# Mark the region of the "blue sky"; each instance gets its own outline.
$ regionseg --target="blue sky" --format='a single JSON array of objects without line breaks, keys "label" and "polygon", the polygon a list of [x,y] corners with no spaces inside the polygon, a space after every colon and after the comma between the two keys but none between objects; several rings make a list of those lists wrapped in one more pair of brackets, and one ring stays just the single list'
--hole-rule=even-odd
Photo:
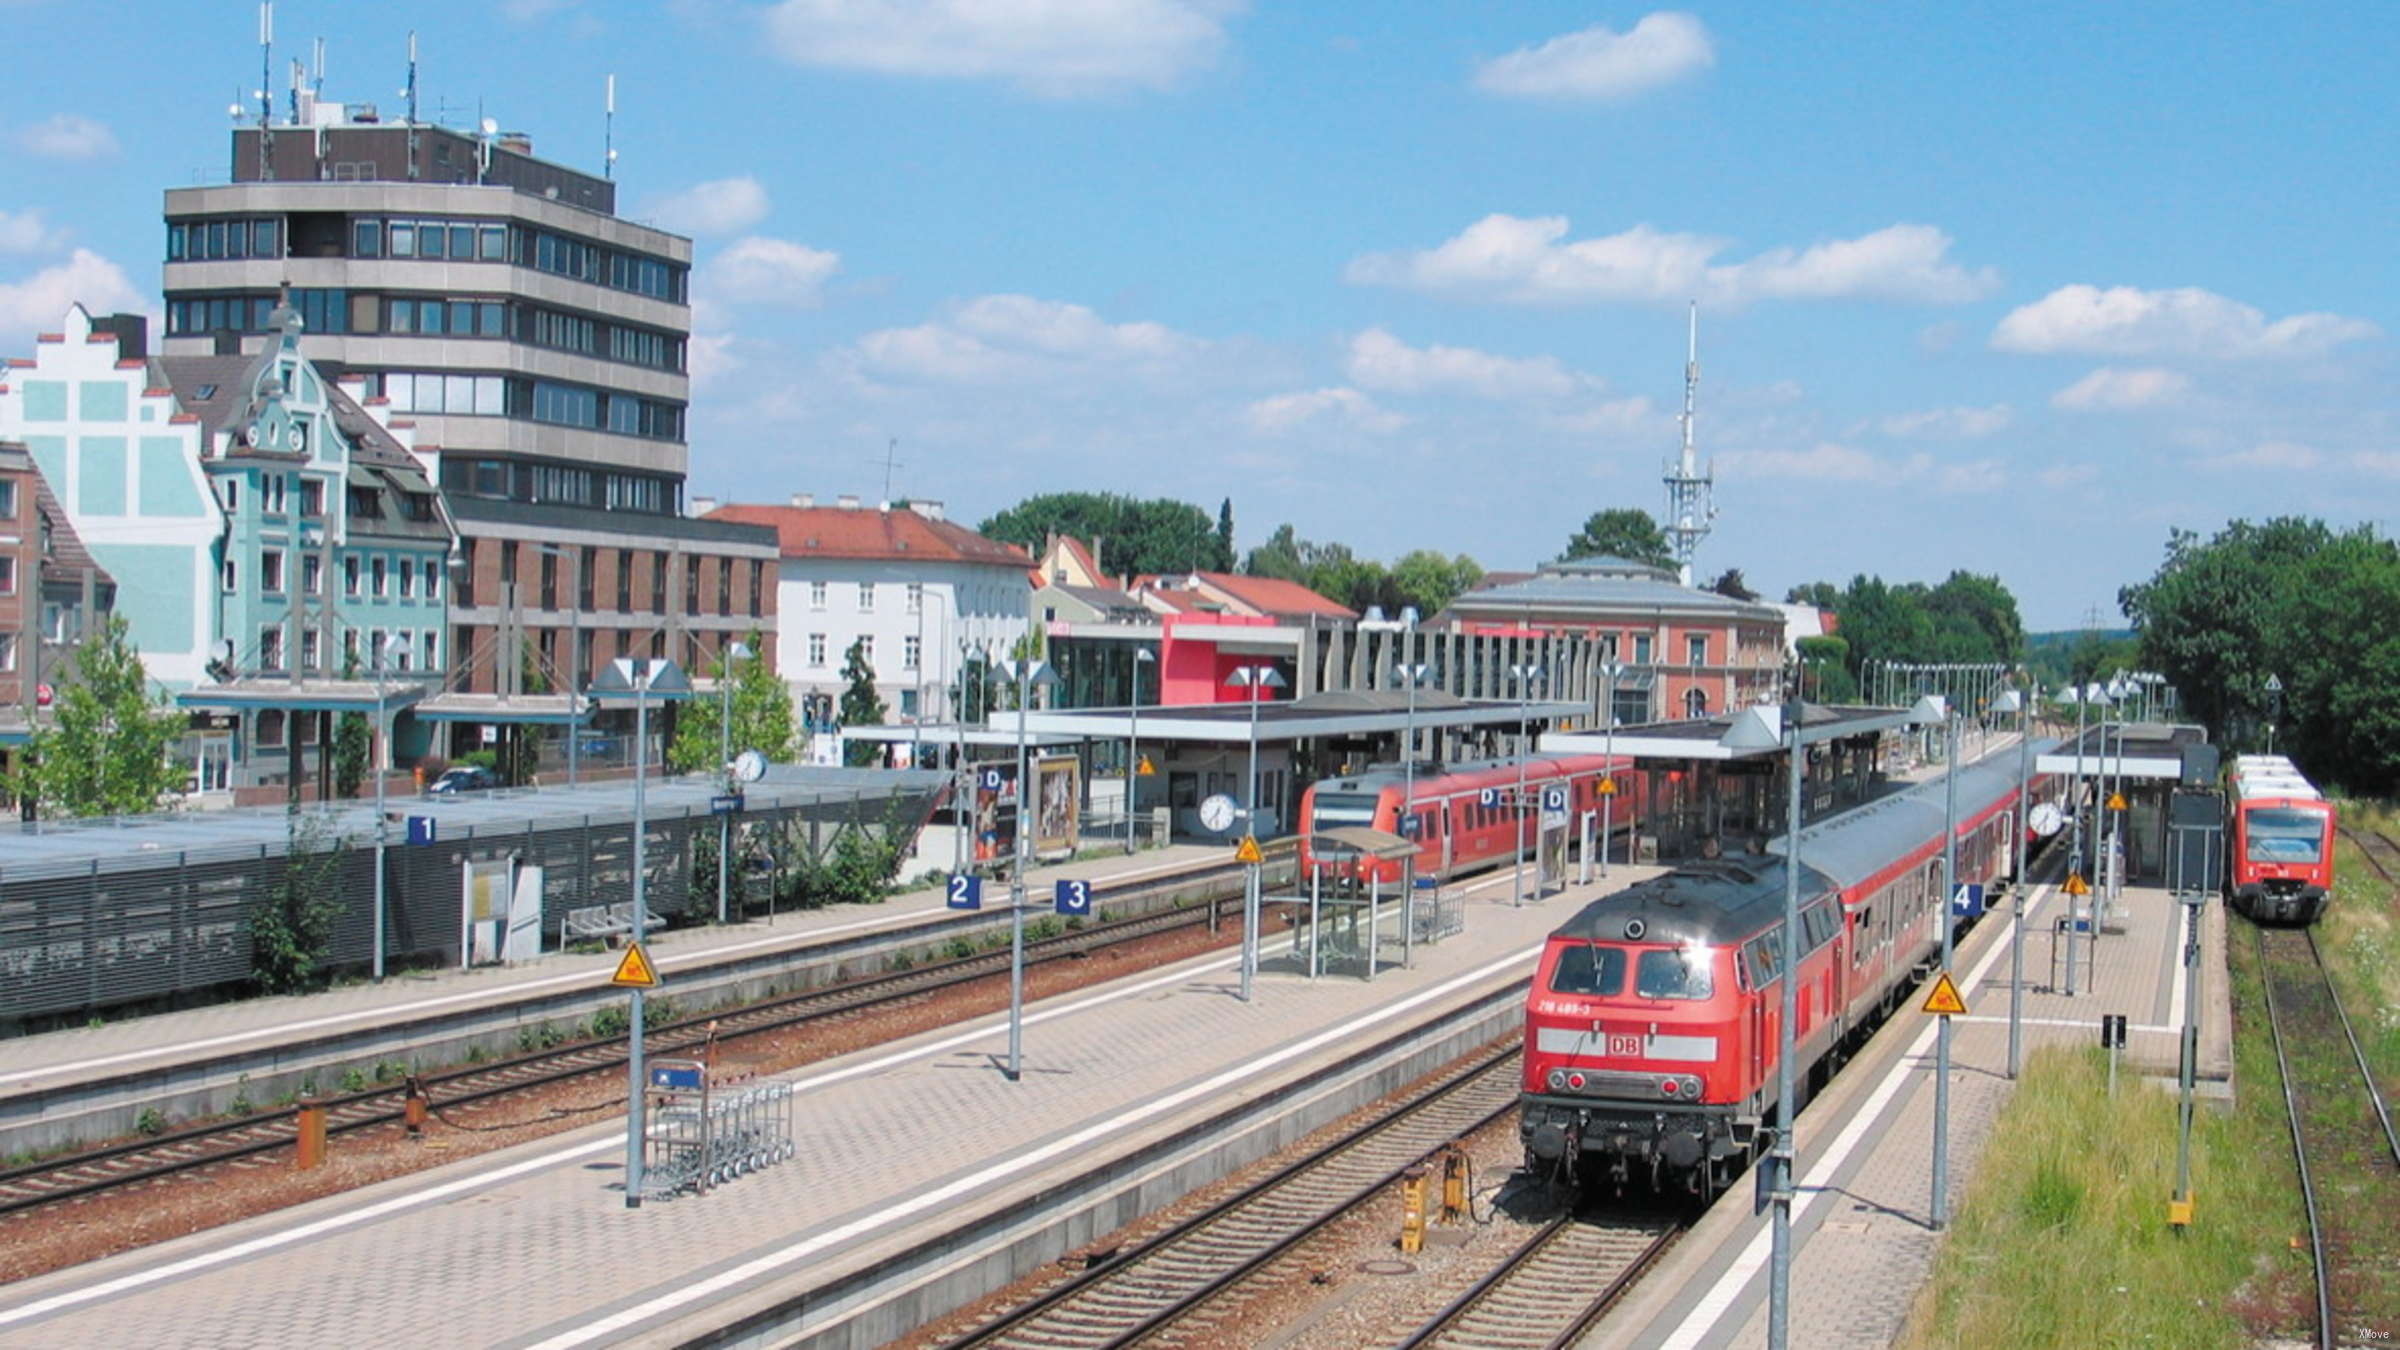
[{"label": "blue sky", "polygon": [[[1233,504],[1244,548],[1283,522],[1375,557],[1430,546],[1510,569],[1551,557],[1592,510],[1664,507],[1659,471],[1676,446],[1686,302],[1701,304],[1700,450],[1715,463],[1719,517],[1697,570],[1737,567],[1761,590],[1864,572],[1934,581],[1956,567],[2000,574],[2036,628],[2115,622],[2116,589],[2153,572],[2170,530],[2291,512],[2392,530],[2399,493],[2392,141],[2397,13],[2388,6],[1767,5],[1665,10],[1610,4],[1243,4],[1235,0],[504,0],[489,6],[372,6],[286,0],[276,8],[277,65],[328,38],[327,97],[398,107],[408,23],[419,24],[423,109],[462,126],[488,114],[569,164],[599,165],[603,75],[618,74],[621,208],[697,238],[692,489],[730,499],[882,492],[885,445],[899,441],[894,493],[938,498],[972,521],[1034,492],[1086,487]],[[228,102],[259,79],[253,5],[0,0],[16,78],[0,83],[0,349],[22,354],[69,300],[157,308],[160,189],[224,173]]]}]

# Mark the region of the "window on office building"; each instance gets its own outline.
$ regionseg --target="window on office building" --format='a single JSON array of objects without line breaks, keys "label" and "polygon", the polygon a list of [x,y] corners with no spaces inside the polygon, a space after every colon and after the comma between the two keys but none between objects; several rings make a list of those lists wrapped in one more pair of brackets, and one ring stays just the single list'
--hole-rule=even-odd
[{"label": "window on office building", "polygon": [[1687,635],[1687,664],[1691,666],[1702,666],[1707,664],[1708,654],[1708,637],[1702,634]]},{"label": "window on office building", "polygon": [[875,585],[870,582],[860,582],[858,589],[858,610],[862,613],[872,613],[875,607]]},{"label": "window on office building", "polygon": [[312,553],[302,555],[301,566],[302,593],[309,595],[317,595],[322,593],[322,557]]},{"label": "window on office building", "polygon": [[912,582],[906,585],[906,613],[914,615],[922,612],[924,597],[924,588],[922,583]]},{"label": "window on office building", "polygon": [[827,647],[827,635],[823,633],[811,633],[808,638],[807,655],[808,665],[812,668],[822,668],[826,665]]},{"label": "window on office building", "polygon": [[918,636],[912,634],[904,636],[903,670],[915,671],[920,668],[921,640]]},{"label": "window on office building", "polygon": [[284,631],[280,624],[261,626],[258,665],[261,670],[280,670],[284,668]]}]

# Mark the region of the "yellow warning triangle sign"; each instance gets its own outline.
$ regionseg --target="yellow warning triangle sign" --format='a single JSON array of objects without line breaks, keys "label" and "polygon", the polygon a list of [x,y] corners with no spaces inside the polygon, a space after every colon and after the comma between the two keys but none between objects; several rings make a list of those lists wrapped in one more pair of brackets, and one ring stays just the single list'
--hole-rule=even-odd
[{"label": "yellow warning triangle sign", "polygon": [[1136,770],[1137,776],[1155,776],[1156,770],[1152,760],[1145,754],[1138,761]]},{"label": "yellow warning triangle sign", "polygon": [[1610,796],[1617,795],[1618,789],[1614,777],[1602,779],[1598,785],[1597,791],[1600,796]]},{"label": "yellow warning triangle sign", "polygon": [[627,947],[610,981],[611,985],[647,988],[657,987],[661,981],[641,945],[636,943]]},{"label": "yellow warning triangle sign", "polygon": [[2075,896],[2083,896],[2091,893],[2091,889],[2088,883],[2077,873],[2071,873],[2065,884],[2064,889],[2067,894]]},{"label": "yellow warning triangle sign", "polygon": [[2123,811],[2127,809],[2127,801],[2121,792],[2112,792],[2106,803],[2106,808],[2115,811]]},{"label": "yellow warning triangle sign", "polygon": [[1263,864],[1263,853],[1254,836],[1245,835],[1237,846],[1236,861],[1245,864]]},{"label": "yellow warning triangle sign", "polygon": [[1921,1009],[1925,1013],[1943,1015],[1964,1015],[1967,1011],[1967,1006],[1947,971],[1938,973],[1936,980],[1930,988]]}]

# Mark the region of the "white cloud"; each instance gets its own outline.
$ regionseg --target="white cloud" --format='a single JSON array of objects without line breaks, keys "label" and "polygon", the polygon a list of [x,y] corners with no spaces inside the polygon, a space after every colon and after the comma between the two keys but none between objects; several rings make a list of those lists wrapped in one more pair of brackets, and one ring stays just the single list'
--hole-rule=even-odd
[{"label": "white cloud", "polygon": [[786,240],[762,236],[747,236],[724,248],[702,266],[696,289],[711,306],[750,304],[813,307],[821,303],[823,285],[839,267],[839,255]]},{"label": "white cloud", "polygon": [[1597,382],[1569,371],[1553,357],[1512,358],[1469,348],[1438,345],[1413,348],[1380,327],[1364,331],[1352,339],[1346,361],[1347,374],[1355,384],[1383,392],[1410,394],[1460,392],[1490,399],[1556,398]]},{"label": "white cloud", "polygon": [[1199,352],[1205,344],[1153,322],[1108,323],[1087,307],[1020,295],[990,295],[968,302],[940,320],[909,328],[879,330],[862,336],[853,348],[858,359],[877,374],[951,383],[1008,383],[1076,376],[1083,373],[1163,372]]},{"label": "white cloud", "polygon": [[2268,440],[2247,450],[2206,457],[2199,462],[2201,467],[2215,471],[2274,470],[2308,471],[2316,468],[2325,461],[2323,454],[2315,448],[2291,441]]},{"label": "white cloud", "polygon": [[115,135],[106,124],[78,114],[61,113],[21,129],[15,138],[18,145],[29,153],[43,157],[70,160],[94,159],[116,154],[119,148]]},{"label": "white cloud", "polygon": [[1248,404],[1243,417],[1256,432],[1279,435],[1328,416],[1355,428],[1378,434],[1396,430],[1407,423],[1407,418],[1377,405],[1369,396],[1353,388],[1339,387],[1280,394]]},{"label": "white cloud", "polygon": [[0,209],[0,254],[48,252],[62,247],[69,236],[67,230],[47,225],[39,208],[14,213]]},{"label": "white cloud", "polygon": [[2400,478],[2400,452],[2363,450],[2354,452],[2348,457],[2352,466],[2361,470],[2389,477]]},{"label": "white cloud", "polygon": [[2043,487],[2058,489],[2079,485],[2097,479],[2099,472],[2098,467],[2090,462],[2052,466],[2039,471],[2037,479]]},{"label": "white cloud", "polygon": [[2051,397],[2052,406],[2066,410],[2127,410],[2170,403],[2180,399],[2191,389],[2190,377],[2172,370],[2154,367],[2126,368],[2102,366]]},{"label": "white cloud", "polygon": [[2196,287],[2157,290],[2077,284],[2062,287],[2004,317],[1994,331],[1990,345],[1997,350],[2036,354],[2073,353],[2137,357],[2185,356],[2229,360],[2319,355],[2343,343],[2377,336],[2382,330],[2366,320],[2326,313],[2303,313],[2270,322],[2260,310]]},{"label": "white cloud", "polygon": [[1997,459],[1982,459],[1959,464],[1945,464],[1935,470],[1935,490],[1950,495],[1976,494],[1997,491],[2008,485],[2009,477],[2007,466]]},{"label": "white cloud", "polygon": [[739,233],[761,222],[769,211],[769,197],[763,186],[752,175],[703,182],[649,203],[645,212],[666,229],[696,237]]},{"label": "white cloud", "polygon": [[1864,299],[1941,303],[1980,299],[1999,285],[1993,268],[1968,269],[1949,259],[1950,236],[1932,226],[1901,223],[1852,239],[1821,242],[1800,250],[1780,246],[1741,262],[1715,263],[1729,242],[1708,236],[1663,232],[1642,224],[1608,237],[1567,241],[1568,218],[1492,214],[1433,249],[1366,254],[1350,262],[1345,275],[1354,284],[1385,285],[1476,300],[1534,304],[1696,299],[1708,305],[1738,305],[1767,299]]},{"label": "white cloud", "polygon": [[1167,88],[1216,61],[1227,40],[1223,20],[1243,7],[1238,0],[783,0],[765,15],[770,39],[783,57],[797,64],[913,76],[1002,80],[1041,97],[1074,97],[1134,88]]},{"label": "white cloud", "polygon": [[1655,434],[1663,431],[1667,423],[1648,396],[1634,396],[1625,399],[1609,400],[1582,409],[1546,415],[1539,419],[1541,424],[1555,431],[1576,436],[1620,437]]},{"label": "white cloud", "polygon": [[1647,15],[1622,35],[1598,24],[1479,64],[1475,76],[1475,86],[1489,93],[1520,97],[1610,100],[1633,96],[1676,81],[1714,64],[1712,37],[1699,19],[1685,12],[1661,11]]},{"label": "white cloud", "polygon": [[732,350],[737,339],[730,333],[708,334],[694,332],[687,341],[687,365],[691,381],[697,388],[714,384],[741,367],[743,363]]},{"label": "white cloud", "polygon": [[[148,303],[146,294],[132,285],[118,266],[90,250],[78,248],[65,263],[50,266],[16,283],[0,283],[0,334],[56,331],[71,305],[80,301],[93,315],[117,311],[144,311]],[[0,342],[0,346],[14,351],[16,342]]]},{"label": "white cloud", "polygon": [[1867,452],[1832,442],[1822,442],[1810,450],[1740,450],[1723,452],[1715,456],[1717,462],[1736,475],[1763,478],[1796,478],[1841,481],[1868,481],[1887,472],[1881,462]]},{"label": "white cloud", "polygon": [[1896,437],[1930,436],[1967,439],[1989,436],[2007,428],[2013,421],[2013,411],[2007,404],[1997,404],[1987,407],[1953,407],[1895,414],[1882,419],[1879,425],[1884,434]]}]

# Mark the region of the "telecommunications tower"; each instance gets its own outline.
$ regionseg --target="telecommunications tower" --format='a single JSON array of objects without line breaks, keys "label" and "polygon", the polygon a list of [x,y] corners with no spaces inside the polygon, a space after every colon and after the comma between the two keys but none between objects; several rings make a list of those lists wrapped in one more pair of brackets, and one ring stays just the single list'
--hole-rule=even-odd
[{"label": "telecommunications tower", "polygon": [[1699,374],[1696,339],[1696,301],[1690,311],[1684,404],[1680,419],[1682,440],[1679,458],[1668,465],[1663,479],[1669,497],[1665,531],[1676,559],[1681,583],[1693,585],[1693,559],[1700,542],[1709,534],[1716,511],[1713,502],[1713,463],[1705,472],[1698,462],[1694,442],[1695,399]]}]

